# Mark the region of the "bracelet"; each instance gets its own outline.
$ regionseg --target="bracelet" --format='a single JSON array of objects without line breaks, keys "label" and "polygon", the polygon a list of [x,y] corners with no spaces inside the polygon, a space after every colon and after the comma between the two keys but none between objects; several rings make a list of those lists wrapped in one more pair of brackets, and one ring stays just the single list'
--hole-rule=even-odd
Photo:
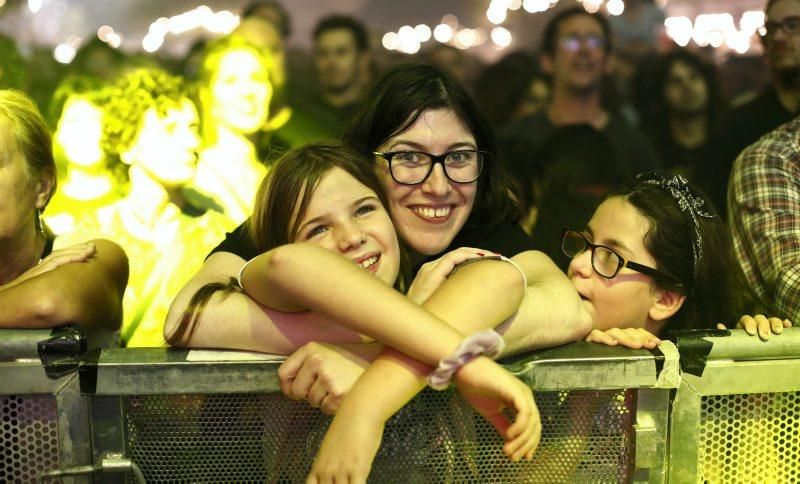
[{"label": "bracelet", "polygon": [[451,273],[451,275],[464,266],[468,265],[472,263],[479,262],[483,260],[500,260],[509,263],[519,272],[522,277],[523,283],[523,287],[528,288],[527,279],[525,273],[519,265],[511,259],[502,255],[498,254],[490,254],[485,256],[469,259],[455,266],[455,267]]},{"label": "bracelet", "polygon": [[460,368],[481,355],[485,355],[493,359],[500,355],[505,345],[504,341],[498,333],[489,329],[476,333],[462,341],[451,355],[441,360],[437,368],[427,376],[429,386],[436,390],[443,390],[448,387],[453,376]]},{"label": "bracelet", "polygon": [[250,259],[243,265],[237,275],[236,281],[237,281],[239,288],[243,291],[244,291],[244,287],[243,287],[241,278],[244,270],[247,266],[254,259]]}]

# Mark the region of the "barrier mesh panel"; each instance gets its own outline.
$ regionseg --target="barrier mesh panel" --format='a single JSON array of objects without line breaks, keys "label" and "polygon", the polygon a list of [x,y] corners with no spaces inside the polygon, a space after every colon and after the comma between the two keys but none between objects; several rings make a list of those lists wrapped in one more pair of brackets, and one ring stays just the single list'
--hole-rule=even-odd
[{"label": "barrier mesh panel", "polygon": [[59,449],[56,406],[55,398],[51,395],[35,395],[13,396],[0,396],[0,482],[34,482],[39,473],[59,468]]},{"label": "barrier mesh panel", "polygon": [[800,392],[790,393],[738,394],[703,397],[701,409],[701,429],[698,468],[702,470],[697,482],[721,483],[731,482],[800,483],[800,437],[798,433],[800,426]]},{"label": "barrier mesh panel", "polygon": [[[536,393],[536,399],[542,415],[543,439],[533,462],[512,463],[502,453],[502,441],[492,428],[453,392],[427,392],[403,408],[388,424],[370,478],[371,482],[619,482],[629,481],[633,441],[631,432],[635,411],[634,392],[621,390]],[[141,467],[148,482],[241,482],[245,481],[304,482],[331,418],[302,403],[294,402],[275,394],[230,395],[170,395],[123,397],[129,454]]]}]

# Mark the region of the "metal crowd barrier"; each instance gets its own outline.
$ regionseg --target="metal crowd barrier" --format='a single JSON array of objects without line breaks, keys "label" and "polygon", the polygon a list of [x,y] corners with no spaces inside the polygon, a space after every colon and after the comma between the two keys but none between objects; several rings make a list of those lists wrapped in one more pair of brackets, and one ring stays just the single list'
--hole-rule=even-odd
[{"label": "metal crowd barrier", "polygon": [[[52,330],[0,330],[0,482],[32,482],[45,471],[89,465],[92,461],[90,442],[90,422],[87,399],[80,395],[78,374],[69,370],[71,356],[73,369],[77,370],[77,357],[87,348],[81,346],[80,335],[62,329]],[[39,354],[39,342],[66,343],[45,355],[45,365]]]},{"label": "metal crowd barrier", "polygon": [[[388,424],[369,481],[377,482],[800,482],[797,429],[800,425],[800,330],[792,327],[766,344],[739,331],[681,335],[676,346],[667,341],[654,351],[613,348],[582,342],[517,357],[503,363],[534,390],[543,423],[542,442],[532,462],[511,463],[501,452],[501,440],[492,427],[472,411],[454,391],[425,392],[400,411]],[[40,361],[34,355],[8,357],[10,349],[0,344],[0,413],[2,417],[0,482],[30,482],[39,477],[96,472],[75,477],[80,482],[120,482],[121,476],[107,471],[126,471],[128,482],[304,482],[330,419],[306,404],[288,400],[279,394],[277,372],[281,360],[253,353],[167,349],[114,349],[88,352],[80,358],[79,371],[51,379],[45,375]]]},{"label": "metal crowd barrier", "polygon": [[800,483],[800,328],[788,328],[781,336],[773,336],[767,343],[740,331],[691,332],[677,338],[682,367],[681,381],[672,406],[669,469],[672,482],[725,483],[729,482]]}]

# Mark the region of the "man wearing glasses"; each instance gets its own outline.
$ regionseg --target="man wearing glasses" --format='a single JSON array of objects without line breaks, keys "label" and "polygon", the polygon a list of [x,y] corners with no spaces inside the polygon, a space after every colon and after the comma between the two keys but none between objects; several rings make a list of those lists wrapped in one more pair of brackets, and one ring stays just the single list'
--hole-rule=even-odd
[{"label": "man wearing glasses", "polygon": [[764,27],[760,31],[772,80],[766,90],[753,100],[734,109],[723,119],[711,142],[711,149],[714,155],[706,164],[700,165],[696,182],[704,189],[720,212],[725,213],[727,184],[733,163],[745,147],[753,143],[762,136],[792,119],[800,110],[800,0],[769,0],[765,10],[766,18]]},{"label": "man wearing glasses", "polygon": [[642,134],[632,126],[620,115],[603,106],[602,98],[603,78],[610,71],[611,35],[609,24],[603,15],[587,13],[581,6],[560,11],[547,24],[543,33],[541,62],[543,70],[552,77],[552,98],[546,110],[512,124],[501,132],[501,142],[515,152],[519,149],[520,157],[507,151],[506,158],[513,174],[520,178],[535,171],[528,165],[531,157],[520,155],[533,153],[556,128],[563,126],[581,124],[589,124],[609,139],[617,159],[617,169],[622,177],[627,178],[641,172],[660,168],[653,148]]}]

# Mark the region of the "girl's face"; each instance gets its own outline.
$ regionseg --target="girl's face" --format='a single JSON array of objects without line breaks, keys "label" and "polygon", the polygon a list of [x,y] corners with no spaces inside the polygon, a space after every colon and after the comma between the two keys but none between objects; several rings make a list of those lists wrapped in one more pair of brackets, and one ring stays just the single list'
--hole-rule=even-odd
[{"label": "girl's face", "polygon": [[341,168],[333,168],[321,180],[310,200],[305,214],[300,222],[295,242],[306,241],[311,242],[349,258],[390,285],[394,284],[399,272],[400,256],[398,241],[391,219],[375,193]]},{"label": "girl's face", "polygon": [[62,149],[68,162],[83,167],[91,167],[100,163],[104,156],[101,146],[102,128],[102,110],[81,96],[72,96],[66,103],[54,134],[54,140]]},{"label": "girl's face", "polygon": [[233,49],[222,55],[211,86],[212,108],[212,114],[217,121],[245,134],[252,133],[264,125],[269,114],[269,105],[273,91],[267,66],[249,49]]},{"label": "girl's face", "polygon": [[[616,327],[623,328],[640,327],[657,334],[661,324],[653,322],[649,313],[658,300],[660,291],[656,289],[652,279],[648,276],[624,267],[613,279],[604,278],[592,269],[590,249],[572,259],[568,269],[568,275],[580,295],[584,305],[592,316],[595,328],[605,330]],[[650,223],[638,210],[620,197],[612,197],[603,202],[596,210],[586,229],[585,234],[594,244],[606,246],[615,250],[626,259],[651,267],[657,267],[656,262],[645,247],[644,238],[650,228]]]},{"label": "girl's face", "polygon": [[[478,182],[464,183],[451,182],[446,176],[442,164],[436,164],[428,178],[418,185],[400,185],[392,179],[387,161],[377,156],[379,166],[378,173],[386,189],[390,210],[398,233],[413,251],[425,255],[435,255],[445,250],[462,228],[470,215],[476,195]],[[381,152],[418,151],[439,155],[455,150],[478,149],[474,137],[464,126],[460,118],[450,109],[426,109],[408,129],[388,140],[377,149]]]}]

